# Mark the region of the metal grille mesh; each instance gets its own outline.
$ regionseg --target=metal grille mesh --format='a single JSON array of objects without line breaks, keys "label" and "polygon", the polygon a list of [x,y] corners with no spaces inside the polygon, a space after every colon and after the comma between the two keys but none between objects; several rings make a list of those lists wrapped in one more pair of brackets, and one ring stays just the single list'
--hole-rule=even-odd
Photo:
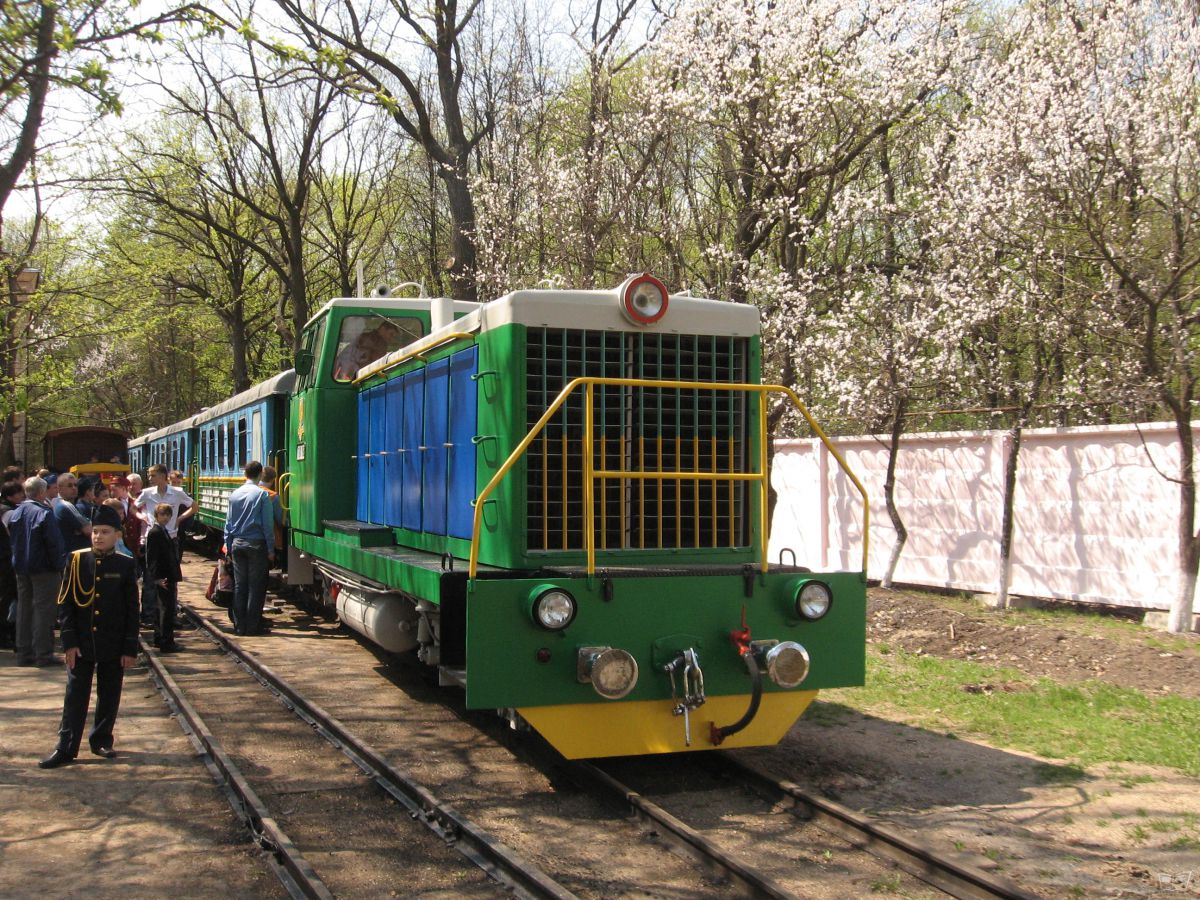
[{"label": "metal grille mesh", "polygon": [[[595,393],[593,468],[612,471],[746,472],[747,396],[737,391],[596,386]],[[569,381],[580,376],[728,383],[746,382],[748,343],[746,338],[530,328],[527,332],[527,429],[533,426]],[[748,545],[748,483],[681,479],[646,480],[625,478],[597,480],[594,511],[597,549],[695,549]],[[526,452],[528,550],[583,550],[584,544],[583,440],[585,392],[578,388]]]}]

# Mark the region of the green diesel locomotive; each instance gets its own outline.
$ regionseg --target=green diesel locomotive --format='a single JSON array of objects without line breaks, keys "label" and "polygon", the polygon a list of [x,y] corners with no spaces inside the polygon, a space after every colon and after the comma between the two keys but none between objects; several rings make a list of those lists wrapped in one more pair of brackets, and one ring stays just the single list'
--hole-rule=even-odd
[{"label": "green diesel locomotive", "polygon": [[484,304],[439,299],[343,298],[330,301],[307,323],[294,375],[280,376],[172,429],[193,429],[191,478],[200,488],[201,513],[218,520],[239,463],[268,457],[286,471],[280,487],[288,513],[288,581],[317,591],[346,624],[393,653],[413,652],[447,684],[461,685],[469,708],[492,708],[535,729],[569,758],[775,744],[822,688],[860,685],[865,667],[865,572],[821,572],[767,561],[767,408],[778,398],[795,403],[818,436],[830,443],[791,390],[762,383],[758,309],[669,293],[653,275],[636,275],[614,290],[522,290]]}]

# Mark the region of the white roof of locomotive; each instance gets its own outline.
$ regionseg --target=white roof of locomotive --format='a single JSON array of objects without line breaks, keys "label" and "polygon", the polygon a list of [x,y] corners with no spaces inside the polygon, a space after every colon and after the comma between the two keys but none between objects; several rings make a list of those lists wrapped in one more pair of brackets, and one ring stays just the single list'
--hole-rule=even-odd
[{"label": "white roof of locomotive", "polygon": [[[754,306],[677,294],[669,295],[668,311],[659,321],[644,326],[633,324],[622,314],[620,290],[519,290],[484,304],[455,301],[456,312],[472,309],[466,315],[420,339],[358,370],[357,378],[387,368],[389,363],[410,354],[420,344],[436,344],[438,337],[463,332],[482,332],[512,324],[538,327],[619,332],[633,332],[730,337],[751,337],[760,334],[759,309]],[[361,298],[353,302],[359,305],[373,305],[371,298]],[[431,299],[405,301],[411,309],[414,303],[431,304]]]},{"label": "white roof of locomotive", "polygon": [[532,327],[735,337],[756,336],[759,332],[759,310],[754,306],[677,294],[670,295],[666,314],[659,321],[646,325],[634,325],[621,312],[621,295],[619,289],[604,290],[522,290],[513,292],[483,305],[476,311],[456,321],[452,330],[467,331],[485,331],[511,324],[521,324]]},{"label": "white roof of locomotive", "polygon": [[[332,308],[343,307],[353,307],[377,310],[421,310],[428,311],[436,298],[429,297],[409,298],[383,297],[367,296],[369,297],[346,297],[334,298],[326,302],[305,324],[306,329],[315,320]],[[454,301],[456,313],[467,313],[479,308],[482,304],[469,301]]]}]

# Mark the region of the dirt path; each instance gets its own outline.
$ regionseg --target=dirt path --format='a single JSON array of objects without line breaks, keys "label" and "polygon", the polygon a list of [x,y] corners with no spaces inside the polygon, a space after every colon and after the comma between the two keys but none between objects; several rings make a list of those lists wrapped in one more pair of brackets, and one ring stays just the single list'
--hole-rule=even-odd
[{"label": "dirt path", "polygon": [[6,897],[61,897],[80,896],[154,898],[177,896],[210,898],[286,896],[219,794],[209,774],[141,667],[127,673],[115,735],[118,757],[105,761],[84,751],[75,764],[46,772],[35,765],[54,748],[65,682],[64,670],[15,667],[12,651],[0,651],[0,892]]}]

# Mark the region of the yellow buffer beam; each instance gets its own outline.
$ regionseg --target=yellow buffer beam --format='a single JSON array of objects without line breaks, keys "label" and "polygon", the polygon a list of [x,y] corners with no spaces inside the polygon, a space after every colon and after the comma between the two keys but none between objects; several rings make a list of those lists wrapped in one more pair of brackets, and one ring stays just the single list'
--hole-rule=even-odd
[{"label": "yellow buffer beam", "polygon": [[[683,718],[672,715],[673,702],[669,700],[634,701],[557,705],[518,708],[519,713],[564,756],[571,759],[708,750],[715,749],[709,738],[712,724],[727,725],[739,719],[750,704],[750,695],[708,697],[706,703],[691,713],[692,745],[685,745]],[[818,690],[764,694],[759,711],[752,722],[742,731],[728,737],[720,745],[722,749],[777,744],[817,696]]]}]

